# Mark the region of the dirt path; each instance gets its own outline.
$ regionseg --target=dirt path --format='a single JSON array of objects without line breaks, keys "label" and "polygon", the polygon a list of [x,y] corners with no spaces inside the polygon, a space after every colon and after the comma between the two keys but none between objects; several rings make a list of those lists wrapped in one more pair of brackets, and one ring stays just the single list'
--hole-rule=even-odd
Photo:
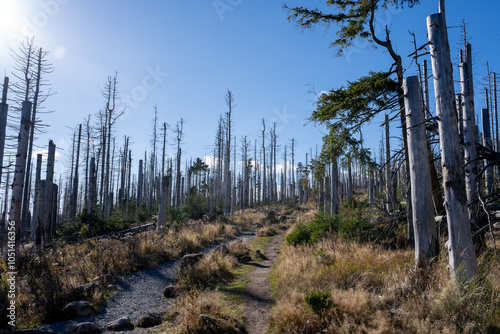
[{"label": "dirt path", "polygon": [[271,297],[270,288],[270,282],[268,277],[272,268],[271,268],[278,255],[278,249],[283,239],[283,234],[275,235],[273,240],[264,253],[267,259],[258,264],[256,269],[249,274],[250,282],[245,292],[244,324],[246,329],[249,334],[262,334],[267,332],[270,318],[270,312],[273,301]]}]

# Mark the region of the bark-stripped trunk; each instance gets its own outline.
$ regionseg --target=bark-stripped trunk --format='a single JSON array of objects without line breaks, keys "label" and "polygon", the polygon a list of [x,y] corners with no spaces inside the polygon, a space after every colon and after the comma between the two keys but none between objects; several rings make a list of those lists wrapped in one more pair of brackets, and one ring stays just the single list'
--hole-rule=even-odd
[{"label": "bark-stripped trunk", "polygon": [[30,124],[31,124],[30,120],[32,103],[28,101],[24,101],[22,105],[22,112],[17,147],[16,162],[13,181],[13,187],[9,220],[11,222],[15,222],[15,246],[16,262],[19,263],[19,250],[23,225],[21,221],[21,214],[23,190],[27,155]]},{"label": "bark-stripped trunk", "polygon": [[452,68],[443,1],[441,5],[442,13],[432,15],[427,18],[427,22],[430,50],[432,61],[436,107],[440,137],[441,160],[443,172],[443,183],[445,196],[449,238],[447,245],[450,256],[450,267],[457,278],[469,280],[477,273],[477,262],[467,212],[467,198],[465,190],[464,175],[462,167],[456,114],[454,110],[454,88]]},{"label": "bark-stripped trunk", "polygon": [[436,226],[433,213],[432,192],[432,186],[430,168],[428,158],[428,154],[424,112],[422,108],[420,84],[417,76],[412,76],[404,80],[404,89],[408,139],[411,190],[413,222],[415,235],[415,258],[418,265],[422,265],[424,261],[433,258],[438,255],[439,247],[439,243]]},{"label": "bark-stripped trunk", "polygon": [[49,145],[47,162],[45,195],[44,206],[44,244],[46,244],[50,242],[52,238],[52,233],[56,226],[52,226],[53,218],[53,207],[52,203],[53,195],[53,179],[54,171],[55,153],[56,147],[53,141],[49,141]]}]

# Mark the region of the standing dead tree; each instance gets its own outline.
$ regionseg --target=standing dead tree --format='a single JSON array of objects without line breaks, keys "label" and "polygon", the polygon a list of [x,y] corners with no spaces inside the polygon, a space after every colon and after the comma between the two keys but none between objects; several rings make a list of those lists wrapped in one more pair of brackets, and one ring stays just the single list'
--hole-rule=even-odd
[{"label": "standing dead tree", "polygon": [[14,222],[15,226],[15,245],[16,261],[19,261],[19,250],[23,225],[21,223],[21,211],[24,182],[28,145],[31,114],[32,103],[28,101],[23,101],[20,129],[18,137],[18,141],[12,192],[11,206],[10,211],[9,220]]},{"label": "standing dead tree", "polygon": [[[226,112],[225,125],[226,141],[225,145],[226,149],[225,156],[225,171],[224,175],[225,181],[225,215],[229,215],[231,212],[231,178],[230,165],[231,143],[231,138],[232,122],[231,118],[232,114],[232,109],[235,107],[234,102],[234,97],[231,91],[228,88],[225,98],[226,104],[229,110]],[[235,175],[232,176],[235,178]]]},{"label": "standing dead tree", "polygon": [[413,211],[413,218],[415,241],[415,257],[418,265],[423,265],[425,261],[433,258],[438,255],[439,247],[439,243],[436,226],[433,213],[432,186],[426,134],[425,125],[425,116],[422,106],[420,84],[417,76],[413,76],[405,79],[403,84],[404,88],[405,101],[405,105],[407,112],[407,122],[410,174],[412,197],[413,203],[412,207]]},{"label": "standing dead tree", "polygon": [[104,87],[101,92],[105,102],[105,108],[99,112],[98,117],[100,125],[101,149],[101,173],[100,196],[100,201],[102,205],[102,210],[109,213],[111,204],[109,194],[111,177],[110,172],[111,142],[111,137],[113,130],[113,128],[118,118],[124,114],[124,110],[118,111],[116,109],[117,91],[117,72],[113,77],[109,76],[108,77]]},{"label": "standing dead tree", "polygon": [[180,123],[179,121],[176,128],[177,144],[176,169],[176,181],[175,202],[175,206],[178,210],[181,204],[181,158],[182,152],[181,147],[181,143],[183,136],[183,127],[184,121],[181,117]]},{"label": "standing dead tree", "polygon": [[462,166],[457,123],[457,117],[454,107],[454,87],[450,52],[444,7],[444,0],[440,0],[440,13],[431,15],[427,19],[427,24],[434,81],[434,87],[440,139],[441,161],[443,173],[443,182],[446,204],[449,238],[447,245],[450,256],[450,267],[455,277],[459,279],[469,280],[477,273],[477,263],[467,211],[467,199]]}]

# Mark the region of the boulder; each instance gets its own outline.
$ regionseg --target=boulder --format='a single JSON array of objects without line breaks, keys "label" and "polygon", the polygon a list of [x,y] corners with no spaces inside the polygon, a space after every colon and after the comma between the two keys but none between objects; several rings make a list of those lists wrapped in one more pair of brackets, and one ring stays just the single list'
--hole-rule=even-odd
[{"label": "boulder", "polygon": [[109,323],[105,325],[106,329],[112,330],[114,331],[132,329],[134,328],[134,324],[131,321],[129,317],[123,317],[121,318],[116,320]]},{"label": "boulder", "polygon": [[161,324],[162,324],[162,315],[158,313],[149,312],[145,314],[140,316],[137,323],[137,327],[146,328],[157,326]]},{"label": "boulder", "polygon": [[95,314],[95,310],[93,306],[89,302],[85,301],[75,301],[66,305],[61,312],[61,317],[65,320],[69,320],[81,317],[94,316]]},{"label": "boulder", "polygon": [[82,323],[74,324],[67,328],[65,332],[67,334],[78,334],[97,333],[101,333],[102,331],[100,327],[96,324],[91,322],[84,322]]},{"label": "boulder", "polygon": [[71,295],[74,300],[92,299],[94,295],[94,294],[99,293],[102,291],[99,285],[98,286],[95,282],[91,282],[86,284],[78,286],[72,289]]},{"label": "boulder", "polygon": [[175,285],[171,284],[167,286],[166,286],[164,290],[163,295],[166,298],[174,298],[176,293],[176,289]]}]

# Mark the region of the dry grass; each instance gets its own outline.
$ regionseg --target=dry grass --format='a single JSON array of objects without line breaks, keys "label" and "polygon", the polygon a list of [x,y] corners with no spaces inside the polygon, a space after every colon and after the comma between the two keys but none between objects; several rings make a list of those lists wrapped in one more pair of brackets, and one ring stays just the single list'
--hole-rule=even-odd
[{"label": "dry grass", "polygon": [[178,287],[182,289],[190,289],[194,287],[201,288],[209,286],[213,286],[221,282],[225,282],[233,277],[232,270],[238,265],[238,261],[236,257],[230,254],[225,254],[221,251],[212,251],[210,254],[203,256],[201,260],[194,265],[183,269],[182,273],[179,273],[178,282],[179,280]]},{"label": "dry grass", "polygon": [[279,233],[279,232],[276,227],[270,226],[264,226],[264,227],[257,229],[256,234],[259,237],[266,237],[273,236]]},{"label": "dry grass", "polygon": [[[446,258],[439,259],[431,268],[414,270],[414,253],[410,250],[386,250],[376,246],[330,239],[312,245],[297,247],[283,245],[277,265],[273,273],[273,289],[276,302],[271,315],[271,333],[315,333],[324,331],[334,333],[435,333],[440,332],[493,333],[500,332],[500,265],[492,260],[492,256],[482,256],[480,260],[481,273],[476,282],[466,287],[453,284],[446,269]],[[304,297],[311,291],[331,291],[331,307],[317,315],[305,302]]]},{"label": "dry grass", "polygon": [[[223,294],[217,291],[201,291],[194,289],[186,293],[176,299],[176,304],[173,310],[171,319],[162,325],[161,333],[171,333],[175,334],[180,333],[200,334],[221,333],[239,333],[238,329],[242,326],[235,308],[224,296]],[[203,320],[203,316],[208,316],[215,321],[208,322]]]},{"label": "dry grass", "polygon": [[[20,327],[29,328],[48,321],[61,310],[65,303],[72,299],[71,292],[74,287],[90,282],[96,277],[105,274],[119,275],[154,266],[160,263],[174,259],[184,254],[192,252],[218,241],[234,238],[238,233],[238,229],[232,225],[220,223],[204,224],[198,224],[183,228],[178,231],[171,230],[159,235],[151,231],[140,233],[124,239],[111,239],[95,241],[87,241],[80,244],[62,246],[51,250],[39,257],[23,254],[18,277],[18,296],[17,321]],[[95,295],[88,299],[96,304],[101,300],[102,295]],[[1,268],[0,274],[4,274]]]}]

